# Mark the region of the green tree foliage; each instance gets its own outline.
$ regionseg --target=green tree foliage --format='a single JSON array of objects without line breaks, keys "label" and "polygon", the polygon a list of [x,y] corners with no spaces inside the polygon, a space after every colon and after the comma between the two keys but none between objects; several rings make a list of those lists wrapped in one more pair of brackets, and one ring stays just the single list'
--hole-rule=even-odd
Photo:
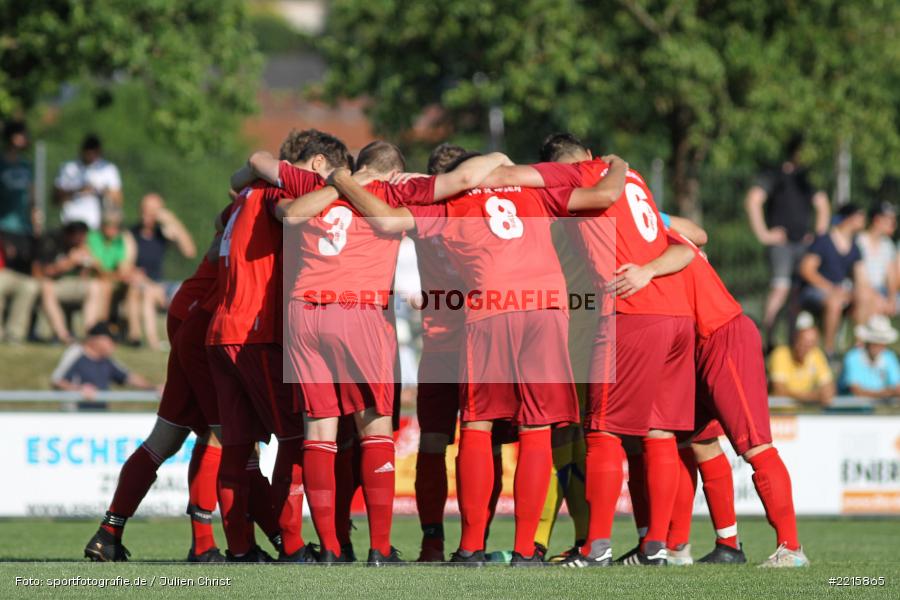
[{"label": "green tree foliage", "polygon": [[395,135],[407,129],[428,105],[440,105],[457,135],[485,131],[487,107],[501,106],[508,126],[508,149],[514,157],[532,159],[540,137],[552,130],[567,129],[625,155],[643,169],[655,155],[664,158],[680,212],[699,218],[700,174],[706,166],[722,169],[737,164],[778,160],[785,139],[800,131],[808,137],[808,159],[817,166],[820,180],[831,170],[835,150],[842,141],[850,143],[867,185],[877,186],[886,175],[900,175],[900,68],[900,3],[888,0],[849,3],[836,0],[761,2],[754,0],[600,0],[589,2],[573,0],[435,0],[412,3],[396,0],[334,0],[322,46],[332,68],[324,90],[328,97],[367,96],[373,99],[371,114],[379,131]]},{"label": "green tree foliage", "polygon": [[164,141],[183,154],[197,155],[220,144],[222,126],[232,124],[231,115],[248,113],[253,107],[259,63],[253,36],[249,32],[244,0],[5,0],[0,3],[0,117],[32,109],[42,98],[57,94],[65,83],[74,83],[93,92],[101,105],[111,98],[110,90],[119,81],[140,81],[151,107],[148,117],[158,141]]}]

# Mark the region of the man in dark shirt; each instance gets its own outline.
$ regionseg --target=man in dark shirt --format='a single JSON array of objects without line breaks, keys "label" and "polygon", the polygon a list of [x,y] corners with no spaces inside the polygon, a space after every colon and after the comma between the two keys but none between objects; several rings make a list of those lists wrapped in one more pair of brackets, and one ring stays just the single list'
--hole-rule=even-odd
[{"label": "man in dark shirt", "polygon": [[96,392],[109,390],[111,384],[125,385],[140,389],[156,389],[143,376],[129,371],[112,358],[116,346],[107,323],[98,323],[89,330],[88,335],[83,343],[70,346],[65,352],[51,377],[51,383],[55,389],[80,392],[85,401],[78,404],[79,409],[101,409],[106,407],[106,402],[95,402]]},{"label": "man in dark shirt", "polygon": [[760,243],[766,246],[772,275],[763,318],[763,325],[768,343],[780,313],[789,295],[793,276],[807,246],[812,240],[811,216],[815,213],[814,234],[824,234],[827,230],[830,217],[829,199],[823,191],[817,191],[808,181],[806,172],[798,160],[803,140],[798,137],[790,141],[787,149],[789,157],[779,170],[760,176],[747,195],[745,205],[752,230]]},{"label": "man in dark shirt", "polygon": [[828,355],[834,354],[837,333],[844,310],[852,304],[856,315],[867,315],[872,296],[859,248],[854,237],[865,228],[865,213],[856,205],[846,205],[837,212],[835,225],[825,234],[815,239],[802,259],[798,268],[801,284],[801,301],[805,308],[823,312],[824,348]]}]

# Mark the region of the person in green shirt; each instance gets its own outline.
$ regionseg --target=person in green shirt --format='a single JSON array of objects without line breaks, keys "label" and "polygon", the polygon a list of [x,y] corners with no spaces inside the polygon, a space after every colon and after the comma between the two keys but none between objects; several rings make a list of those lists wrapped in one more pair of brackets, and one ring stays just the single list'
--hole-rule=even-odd
[{"label": "person in green shirt", "polygon": [[95,271],[101,283],[102,299],[98,320],[105,321],[109,319],[111,305],[115,293],[129,284],[135,272],[134,268],[136,255],[135,242],[130,233],[122,228],[122,217],[120,211],[106,211],[102,217],[101,227],[97,230],[90,231],[87,236],[87,246],[94,261]]}]

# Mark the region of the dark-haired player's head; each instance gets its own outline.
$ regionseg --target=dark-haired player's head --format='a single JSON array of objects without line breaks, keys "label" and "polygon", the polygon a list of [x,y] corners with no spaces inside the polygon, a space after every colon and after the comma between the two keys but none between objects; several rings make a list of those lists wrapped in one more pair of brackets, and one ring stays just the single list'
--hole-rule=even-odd
[{"label": "dark-haired player's head", "polygon": [[787,161],[796,165],[799,165],[802,152],[804,145],[804,138],[802,134],[793,134],[785,146],[785,153]]},{"label": "dark-haired player's head", "polygon": [[297,166],[317,173],[323,177],[327,177],[335,169],[340,167],[353,168],[352,156],[344,143],[335,136],[313,129],[299,131],[295,129],[290,133],[281,146],[279,155],[280,159],[288,161]]},{"label": "dark-haired player's head", "polygon": [[365,168],[376,173],[385,175],[397,172],[401,172],[405,170],[405,159],[399,148],[395,145],[388,142],[378,140],[370,143],[363,148],[357,156],[356,165],[357,170]]},{"label": "dark-haired player's head", "polygon": [[26,149],[28,145],[28,136],[27,127],[24,121],[15,119],[5,122],[3,129],[3,143],[6,148],[17,151],[21,151]]},{"label": "dark-haired player's head", "polygon": [[427,165],[427,174],[432,175],[442,174],[449,171],[449,166],[453,163],[461,156],[466,154],[466,150],[460,146],[448,143],[442,143],[433,149],[429,157]]},{"label": "dark-haired player's head", "polygon": [[542,162],[550,162],[573,163],[592,159],[592,155],[589,149],[582,143],[580,139],[570,133],[554,133],[545,138],[541,146],[539,155]]},{"label": "dark-haired player's head", "polygon": [[102,157],[102,143],[99,137],[95,134],[86,134],[83,140],[80,149],[81,159],[84,164],[88,165],[94,163]]}]

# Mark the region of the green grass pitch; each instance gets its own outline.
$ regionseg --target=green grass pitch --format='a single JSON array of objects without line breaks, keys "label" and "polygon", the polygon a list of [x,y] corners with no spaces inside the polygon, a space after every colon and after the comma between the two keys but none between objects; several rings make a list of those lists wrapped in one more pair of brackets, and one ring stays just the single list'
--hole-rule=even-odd
[{"label": "green grass pitch", "polygon": [[[136,519],[128,524],[124,541],[132,553],[131,564],[91,564],[82,559],[82,549],[98,522],[12,519],[0,523],[0,598],[129,598],[147,595],[156,598],[299,598],[455,600],[471,598],[531,600],[662,598],[701,600],[716,598],[735,600],[746,598],[900,598],[900,561],[896,558],[900,541],[900,520],[801,519],[800,533],[813,567],[801,570],[761,570],[752,566],[732,567],[701,566],[658,569],[616,567],[609,569],[512,569],[500,565],[477,570],[422,566],[370,569],[357,565],[328,568],[296,565],[208,566],[170,564],[185,557],[189,542],[189,525],[186,519]],[[773,548],[774,536],[764,519],[742,519],[738,527],[752,565],[764,560]],[[111,578],[118,577],[156,579],[153,587],[130,588],[48,587],[46,578],[67,577]],[[395,520],[394,541],[407,559],[415,559],[420,532],[416,520],[404,516]],[[695,559],[712,548],[712,529],[707,520],[697,519],[694,526],[693,551]],[[841,576],[884,577],[887,583],[881,587],[830,587],[828,578]],[[512,545],[512,520],[499,518],[492,530],[491,549],[507,549]],[[626,519],[616,520],[614,545],[617,552],[626,551],[633,543],[632,524]],[[571,525],[563,517],[555,531],[551,550],[561,550],[570,543]],[[364,518],[358,518],[354,539],[358,554],[366,555],[367,539]],[[199,587],[200,577],[232,578],[229,587]],[[161,578],[187,578],[196,584],[191,587],[161,586]],[[16,576],[43,579],[41,587],[16,586]],[[458,521],[449,521],[447,534],[451,544],[459,538]],[[313,528],[306,524],[305,534],[314,538]],[[225,540],[218,529],[219,544]]]}]

